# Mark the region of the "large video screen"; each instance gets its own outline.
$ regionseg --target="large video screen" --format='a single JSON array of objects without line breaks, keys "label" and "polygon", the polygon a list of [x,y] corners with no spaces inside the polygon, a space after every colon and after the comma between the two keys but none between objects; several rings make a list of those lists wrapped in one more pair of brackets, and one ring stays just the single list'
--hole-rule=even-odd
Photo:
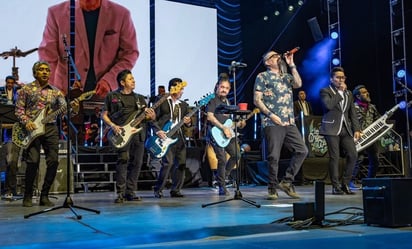
[{"label": "large video screen", "polygon": [[[217,41],[216,10],[214,9],[162,0],[156,0],[155,5],[155,77],[156,85],[167,85],[170,78],[179,77],[188,82],[183,98],[189,99],[190,105],[203,94],[212,90],[217,77]],[[0,53],[17,49],[25,52],[38,48],[42,38],[48,8],[53,5],[64,1],[48,0],[17,0],[1,2],[2,8],[0,31],[2,35],[0,42]],[[150,95],[151,64],[150,57],[150,0],[111,0],[128,8],[131,13],[137,33],[140,56],[132,71],[137,82],[135,91],[144,95]],[[35,51],[23,57],[0,58],[0,86],[4,86],[4,79],[7,75],[11,75],[13,66],[18,67],[19,80],[24,83],[34,81],[31,70],[33,63],[38,60],[38,55]]]}]

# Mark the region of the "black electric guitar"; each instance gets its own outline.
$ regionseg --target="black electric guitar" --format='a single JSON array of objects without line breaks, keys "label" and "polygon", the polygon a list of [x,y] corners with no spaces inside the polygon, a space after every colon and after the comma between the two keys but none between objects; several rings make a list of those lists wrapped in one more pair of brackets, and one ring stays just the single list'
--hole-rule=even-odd
[{"label": "black electric guitar", "polygon": [[[173,123],[170,121],[165,124],[163,128],[164,131],[167,131],[167,139],[162,139],[155,135],[151,136],[145,143],[146,148],[151,152],[154,157],[159,158],[163,157],[167,152],[170,146],[178,141],[178,138],[171,138],[181,127],[184,123],[183,118],[177,124],[172,127]],[[211,99],[215,97],[215,94],[209,94],[205,96],[205,97],[198,101],[198,105],[192,109],[190,113],[185,116],[190,117],[194,115],[202,106],[206,105]]]},{"label": "black electric guitar", "polygon": [[[120,127],[121,132],[116,134],[111,128],[107,135],[108,139],[115,148],[121,148],[127,145],[133,135],[141,131],[142,128],[137,126],[147,117],[143,111],[141,114],[136,117],[132,114],[132,121],[128,120],[125,125]],[[158,108],[171,94],[177,93],[188,84],[184,81],[179,83],[175,86],[171,87],[170,92],[162,96],[151,108],[154,109]]]},{"label": "black electric guitar", "polygon": [[[36,115],[32,121],[35,125],[36,129],[32,131],[28,131],[22,124],[17,122],[13,125],[12,132],[12,139],[13,143],[20,147],[25,149],[32,143],[35,138],[44,134],[45,132],[45,125],[67,110],[67,106],[65,105],[49,114],[46,113],[49,109],[47,106],[43,109]],[[94,95],[95,91],[94,90],[82,94],[77,98],[76,98],[79,102],[84,100]],[[72,104],[74,100],[69,103]]]}]

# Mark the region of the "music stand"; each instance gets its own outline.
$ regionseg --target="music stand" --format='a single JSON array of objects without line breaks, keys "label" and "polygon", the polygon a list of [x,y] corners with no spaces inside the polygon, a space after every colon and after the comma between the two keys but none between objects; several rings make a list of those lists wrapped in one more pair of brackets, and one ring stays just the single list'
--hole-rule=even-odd
[{"label": "music stand", "polygon": [[[234,137],[236,146],[235,153],[237,167],[236,170],[236,188],[235,193],[233,198],[206,204],[202,204],[202,208],[209,206],[226,202],[234,200],[241,200],[255,206],[255,207],[259,208],[262,206],[254,201],[244,198],[243,197],[239,187],[240,185],[240,158],[238,161],[238,136],[237,125],[235,125],[235,135]],[[237,102],[236,97],[236,63],[232,62],[232,66],[229,67],[229,70],[233,72],[234,98],[234,106],[228,106],[224,107],[219,110],[215,110],[220,113],[225,114],[232,114],[234,117],[234,121],[237,122],[242,115],[246,115],[252,111],[246,110],[241,110],[236,106]]]},{"label": "music stand", "polygon": [[[63,204],[64,205],[48,208],[41,211],[29,214],[24,216],[24,218],[28,218],[35,215],[44,213],[63,208],[69,208],[79,221],[83,217],[77,214],[73,208],[76,208],[96,213],[96,214],[100,214],[99,210],[83,207],[75,205],[70,195],[70,175],[71,159],[70,161],[71,155],[70,130],[70,127],[68,127],[67,132],[67,153],[66,151],[67,159],[67,185],[66,198]],[[70,100],[70,96],[71,84],[68,83],[72,82],[71,76],[72,71],[73,72],[78,74],[73,58],[71,54],[70,49],[67,44],[65,34],[63,37],[63,41],[65,49],[66,55],[68,75],[67,94],[68,101],[67,102],[67,124],[69,125],[70,121],[71,111]],[[74,10],[72,14],[72,10],[75,8],[75,4],[74,0],[70,0],[70,15],[71,13],[70,20],[72,17],[74,21]],[[71,31],[70,34],[72,35],[71,39],[72,45],[74,40],[74,27],[70,26]],[[73,68],[73,71],[70,69]]]}]

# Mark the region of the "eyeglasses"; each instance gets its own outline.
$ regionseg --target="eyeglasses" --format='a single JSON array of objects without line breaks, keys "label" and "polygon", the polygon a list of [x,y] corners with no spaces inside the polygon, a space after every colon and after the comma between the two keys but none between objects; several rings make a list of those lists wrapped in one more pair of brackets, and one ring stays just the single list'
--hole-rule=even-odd
[{"label": "eyeglasses", "polygon": [[336,79],[341,80],[345,80],[348,78],[345,76],[335,76]]}]

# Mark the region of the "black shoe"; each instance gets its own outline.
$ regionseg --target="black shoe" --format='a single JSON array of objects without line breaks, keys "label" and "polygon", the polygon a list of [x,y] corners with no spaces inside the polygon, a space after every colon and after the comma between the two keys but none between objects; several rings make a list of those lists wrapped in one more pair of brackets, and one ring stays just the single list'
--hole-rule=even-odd
[{"label": "black shoe", "polygon": [[125,197],[126,200],[129,201],[141,201],[142,199],[140,196],[136,196],[132,194],[127,194]]},{"label": "black shoe", "polygon": [[156,191],[155,189],[154,194],[155,198],[159,198],[159,199],[163,197],[163,195],[162,191]]},{"label": "black shoe", "polygon": [[332,190],[332,194],[335,195],[343,195],[344,193],[341,188],[337,187],[333,187]]},{"label": "black shoe", "polygon": [[171,191],[170,194],[171,197],[174,197],[181,198],[185,196],[178,191]]},{"label": "black shoe", "polygon": [[33,206],[32,201],[32,197],[26,197],[23,199],[22,206],[25,207],[31,207]]},{"label": "black shoe", "polygon": [[351,190],[347,184],[343,184],[341,188],[342,191],[346,194],[350,195],[354,195],[355,193],[352,191]]},{"label": "black shoe", "polygon": [[42,206],[50,206],[48,207],[54,206],[54,203],[49,200],[48,196],[41,196],[40,199],[39,205]]}]

